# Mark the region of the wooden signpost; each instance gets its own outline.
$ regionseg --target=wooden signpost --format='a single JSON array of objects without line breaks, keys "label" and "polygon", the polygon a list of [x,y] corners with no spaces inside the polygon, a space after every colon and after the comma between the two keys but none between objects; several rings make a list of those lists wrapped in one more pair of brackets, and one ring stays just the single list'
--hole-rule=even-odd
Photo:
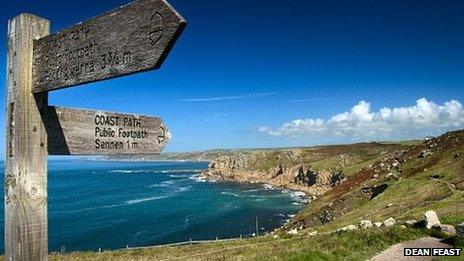
[{"label": "wooden signpost", "polygon": [[5,260],[46,260],[48,255],[47,184],[47,155],[92,155],[115,154],[158,154],[172,137],[167,128],[159,117],[142,116],[133,114],[63,108],[48,105],[48,91],[148,70],[159,68],[187,23],[165,0],[138,0],[132,3],[49,36],[50,21],[30,14],[21,14],[9,21],[8,28],[6,158],[5,165]]},{"label": "wooden signpost", "polygon": [[91,155],[114,154],[155,154],[161,151],[170,138],[170,134],[160,118],[154,117],[98,111],[83,110],[55,107],[49,107],[45,123],[48,136],[48,153],[51,155]]},{"label": "wooden signpost", "polygon": [[33,92],[46,91],[119,76],[142,71],[158,68],[161,64],[184,27],[186,22],[169,4],[162,0],[139,0],[97,17],[83,22],[57,33],[41,38],[34,43]]}]

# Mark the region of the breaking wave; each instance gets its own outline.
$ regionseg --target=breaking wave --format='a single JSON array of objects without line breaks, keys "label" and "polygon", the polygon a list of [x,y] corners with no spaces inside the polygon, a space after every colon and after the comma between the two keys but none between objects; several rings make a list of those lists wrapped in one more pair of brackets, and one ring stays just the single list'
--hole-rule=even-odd
[{"label": "breaking wave", "polygon": [[262,184],[263,188],[266,190],[275,190],[276,188],[271,185],[267,184]]},{"label": "breaking wave", "polygon": [[126,204],[131,205],[148,201],[157,200],[172,197],[173,195],[169,196],[158,196],[143,198],[139,199],[129,200],[125,202]]},{"label": "breaking wave", "polygon": [[308,198],[306,194],[306,193],[302,191],[293,191],[289,193],[291,197],[296,201],[291,204],[298,205],[309,204],[310,202],[309,196]]},{"label": "breaking wave", "polygon": [[197,182],[201,182],[203,183],[207,181],[206,177],[199,175],[201,174],[196,174],[188,177],[190,178],[188,179],[195,180]]},{"label": "breaking wave", "polygon": [[137,199],[129,200],[124,202],[128,205],[131,205],[145,202],[150,201],[168,198],[174,197],[175,196],[182,192],[185,192],[191,189],[191,186],[184,186],[182,187],[176,187],[173,192],[167,195],[159,196],[148,197]]}]

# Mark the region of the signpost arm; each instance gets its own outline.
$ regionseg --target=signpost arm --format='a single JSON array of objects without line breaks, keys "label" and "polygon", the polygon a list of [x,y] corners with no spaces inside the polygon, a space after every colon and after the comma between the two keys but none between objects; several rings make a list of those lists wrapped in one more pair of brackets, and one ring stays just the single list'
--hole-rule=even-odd
[{"label": "signpost arm", "polygon": [[47,222],[47,136],[44,124],[43,117],[47,104],[47,93],[32,94],[32,82],[33,40],[49,35],[49,21],[31,14],[22,14],[8,21],[8,53],[7,76],[7,107],[5,176],[4,182],[5,190],[5,252],[6,260],[46,260],[48,253]]}]

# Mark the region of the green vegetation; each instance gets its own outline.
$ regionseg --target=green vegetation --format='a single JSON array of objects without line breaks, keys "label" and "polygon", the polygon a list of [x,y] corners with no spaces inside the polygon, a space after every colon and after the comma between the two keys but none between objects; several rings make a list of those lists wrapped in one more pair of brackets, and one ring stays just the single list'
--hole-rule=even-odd
[{"label": "green vegetation", "polygon": [[335,234],[326,234],[313,237],[303,236],[287,236],[277,239],[265,237],[195,245],[176,247],[151,248],[139,250],[104,251],[100,253],[88,252],[73,253],[65,255],[54,254],[50,256],[50,260],[67,260],[71,259],[80,260],[166,260],[172,259],[187,260],[222,260],[226,259],[237,260],[363,260],[385,249],[389,246],[400,242],[419,238],[427,235],[424,231],[413,229],[402,229],[397,226],[385,229],[371,229],[360,231],[347,232],[339,235]]}]

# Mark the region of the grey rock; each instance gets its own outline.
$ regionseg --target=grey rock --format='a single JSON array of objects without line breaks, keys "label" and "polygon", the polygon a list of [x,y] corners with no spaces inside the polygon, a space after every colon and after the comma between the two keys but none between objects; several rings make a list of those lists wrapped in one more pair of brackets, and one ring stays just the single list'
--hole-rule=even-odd
[{"label": "grey rock", "polygon": [[359,222],[359,227],[363,229],[369,228],[373,226],[372,222],[369,220],[363,220]]},{"label": "grey rock", "polygon": [[298,230],[295,228],[296,229],[292,229],[287,232],[287,234],[293,235],[297,235],[298,234]]},{"label": "grey rock", "polygon": [[449,236],[455,236],[456,234],[456,230],[452,225],[440,224],[442,225],[437,225],[432,228],[434,228],[438,229],[441,232]]},{"label": "grey rock", "polygon": [[349,225],[345,227],[347,231],[348,230],[354,230],[358,229],[358,227],[354,225]]},{"label": "grey rock", "polygon": [[318,232],[316,231],[311,231],[313,232],[309,232],[308,235],[309,236],[316,236]]},{"label": "grey rock", "polygon": [[431,210],[430,210],[426,212],[425,211],[424,217],[425,215],[425,222],[426,228],[430,229],[431,228],[434,226],[436,226],[441,225],[441,224],[437,215],[435,211]]},{"label": "grey rock", "polygon": [[396,220],[395,219],[390,217],[391,218],[389,218],[383,222],[383,224],[385,227],[389,227],[394,225],[396,224]]},{"label": "grey rock", "polygon": [[337,232],[347,231],[350,230],[354,230],[358,229],[358,227],[353,225],[348,225],[344,227],[338,229]]}]

